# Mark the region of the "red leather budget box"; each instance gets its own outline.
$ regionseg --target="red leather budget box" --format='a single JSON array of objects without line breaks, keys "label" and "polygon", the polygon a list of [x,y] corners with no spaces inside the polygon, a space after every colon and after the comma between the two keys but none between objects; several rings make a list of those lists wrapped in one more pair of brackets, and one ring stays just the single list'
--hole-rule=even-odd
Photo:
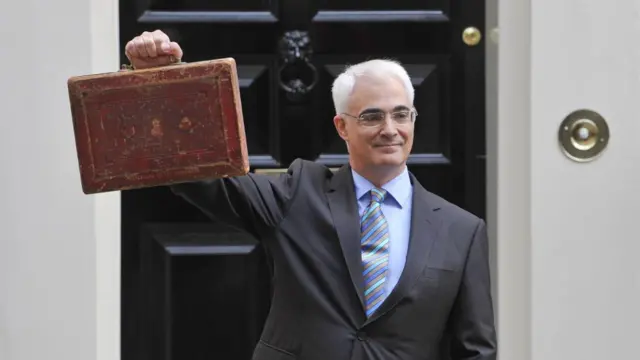
[{"label": "red leather budget box", "polygon": [[87,194],[148,187],[215,178],[243,175],[249,172],[249,165],[235,59],[226,58],[157,68],[73,77],[67,81],[83,192]]}]

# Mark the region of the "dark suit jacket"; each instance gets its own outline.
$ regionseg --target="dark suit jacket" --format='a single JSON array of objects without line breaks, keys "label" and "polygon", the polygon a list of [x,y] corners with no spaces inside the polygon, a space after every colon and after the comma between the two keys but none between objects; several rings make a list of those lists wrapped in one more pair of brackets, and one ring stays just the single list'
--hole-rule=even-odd
[{"label": "dark suit jacket", "polygon": [[280,178],[253,174],[209,182],[174,185],[172,189],[211,217],[250,232],[262,242],[271,256],[274,267],[274,290],[271,309],[260,340],[254,352],[253,360],[442,360],[492,360],[496,359],[496,346],[488,261],[488,248],[485,222],[425,190],[411,174],[414,189],[410,241],[406,264],[398,284],[371,318],[366,318],[363,303],[363,285],[359,235],[359,217],[350,167],[345,166],[334,174],[323,165],[297,159]]}]

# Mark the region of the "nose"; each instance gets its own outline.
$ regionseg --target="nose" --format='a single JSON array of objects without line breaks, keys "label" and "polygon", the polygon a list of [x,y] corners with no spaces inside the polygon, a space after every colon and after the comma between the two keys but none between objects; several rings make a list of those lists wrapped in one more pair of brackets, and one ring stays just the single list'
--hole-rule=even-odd
[{"label": "nose", "polygon": [[387,114],[386,118],[385,116],[385,121],[382,126],[381,133],[383,135],[392,137],[396,135],[397,135],[397,130],[395,122],[391,119],[391,116]]}]

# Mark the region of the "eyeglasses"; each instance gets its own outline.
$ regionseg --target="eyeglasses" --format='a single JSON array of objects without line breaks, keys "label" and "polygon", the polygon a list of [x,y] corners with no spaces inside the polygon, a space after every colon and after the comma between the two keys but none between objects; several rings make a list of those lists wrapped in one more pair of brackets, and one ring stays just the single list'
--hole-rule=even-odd
[{"label": "eyeglasses", "polygon": [[[375,112],[367,112],[362,114],[358,116],[355,116],[345,113],[340,114],[356,119],[358,122],[358,124],[368,127],[373,127],[380,126],[384,124],[386,120],[387,112],[381,111],[377,111]],[[401,110],[389,113],[390,116],[393,122],[398,125],[403,125],[414,122],[418,112],[414,109]]]}]

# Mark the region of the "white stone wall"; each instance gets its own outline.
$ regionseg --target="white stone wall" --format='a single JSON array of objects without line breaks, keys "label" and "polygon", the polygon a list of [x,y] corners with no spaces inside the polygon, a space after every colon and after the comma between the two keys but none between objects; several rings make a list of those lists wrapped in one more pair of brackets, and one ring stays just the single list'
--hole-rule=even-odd
[{"label": "white stone wall", "polygon": [[[640,52],[636,43],[640,33],[640,2],[633,0],[606,2],[594,0],[499,0],[499,46],[489,45],[498,60],[498,75],[488,87],[498,86],[497,109],[498,120],[490,122],[489,129],[493,140],[491,196],[495,197],[494,226],[497,242],[498,296],[501,360],[592,360],[637,358],[638,324],[640,320],[640,236],[638,232],[640,193],[640,167],[638,105],[640,97]],[[579,108],[590,108],[599,112],[607,119],[612,133],[609,147],[601,158],[589,164],[574,163],[561,154],[557,140],[558,125],[567,114]]]},{"label": "white stone wall", "polygon": [[0,305],[0,360],[30,360],[53,359],[78,360],[117,360],[119,356],[119,198],[118,193],[87,197],[81,192],[66,84],[70,76],[115,70],[118,66],[117,0],[20,0],[3,4],[0,14],[0,110]]}]

